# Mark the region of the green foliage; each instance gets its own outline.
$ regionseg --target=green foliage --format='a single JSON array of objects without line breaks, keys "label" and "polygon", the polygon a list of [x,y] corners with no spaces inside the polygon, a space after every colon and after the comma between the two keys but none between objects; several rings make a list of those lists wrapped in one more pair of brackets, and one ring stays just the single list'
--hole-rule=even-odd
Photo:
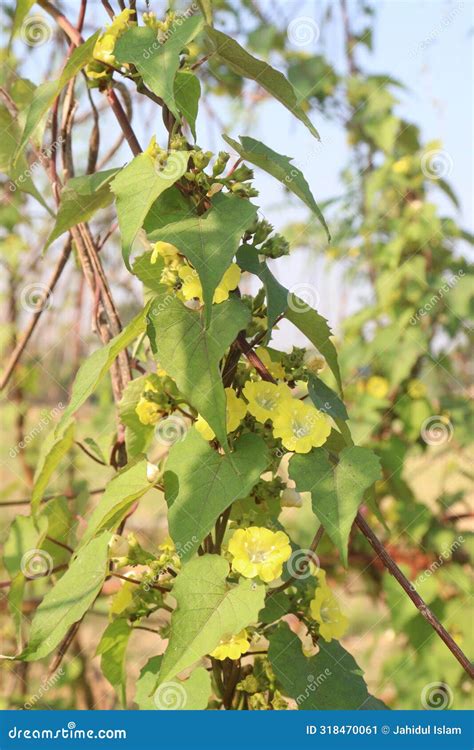
[{"label": "green foliage", "polygon": [[145,84],[151,89],[156,96],[161,97],[172,113],[178,118],[180,112],[186,116],[185,112],[179,107],[175,97],[176,93],[175,86],[175,79],[180,63],[180,51],[193,40],[203,27],[203,20],[201,16],[195,15],[183,20],[181,24],[170,31],[168,38],[162,44],[158,44],[155,31],[148,27],[137,27],[131,28],[119,39],[115,49],[115,55],[118,63],[133,63],[141,75]]},{"label": "green foliage", "polygon": [[213,313],[208,330],[205,326],[202,313],[193,311],[183,306],[177,299],[168,294],[165,298],[158,298],[151,305],[149,315],[152,345],[156,348],[158,360],[164,369],[174,378],[179,389],[190,403],[204,418],[210,424],[223,448],[227,446],[227,434],[225,416],[225,397],[219,363],[226,350],[249,321],[248,309],[238,299],[231,299],[213,307]]},{"label": "green foliage", "polygon": [[195,553],[199,545],[214,526],[219,517],[234,501],[247,496],[269,464],[269,458],[265,444],[259,436],[247,434],[235,441],[231,455],[226,456],[218,454],[195,430],[190,430],[185,439],[174,445],[169,455],[164,476],[165,494],[169,509],[169,527],[171,535],[181,553],[182,560],[187,560]]},{"label": "green foliage", "polygon": [[152,205],[161,194],[175,183],[186,171],[189,156],[187,152],[170,151],[163,166],[149,153],[144,153],[137,156],[116,176],[111,185],[112,190],[116,197],[116,205],[122,239],[122,250],[125,263],[129,268],[129,260],[133,245]]},{"label": "green foliage", "polygon": [[301,492],[311,492],[313,509],[330,537],[339,550],[343,563],[347,567],[348,561],[347,546],[352,525],[366,490],[380,477],[380,461],[369,449],[353,446],[342,449],[337,466],[333,468],[323,449],[316,449],[307,455],[296,455],[291,458],[289,470],[291,478],[295,481],[297,489]]},{"label": "green foliage", "polygon": [[263,169],[278,180],[289,190],[300,198],[318,218],[325,230],[329,242],[331,237],[323,215],[312,195],[308,184],[302,172],[295,166],[291,164],[291,158],[279,154],[255,139],[245,136],[240,137],[241,144],[225,135],[224,140],[244,159]]},{"label": "green foliage", "polygon": [[55,585],[44,597],[36,611],[31,626],[28,645],[19,658],[26,661],[41,659],[51,653],[59,644],[71,625],[80,620],[93,604],[102,587],[107,571],[108,546],[110,539],[110,532],[104,532],[84,546],[73,560],[68,569]]},{"label": "green foliage", "polygon": [[214,51],[234,72],[249,79],[254,80],[276,99],[282,103],[296,117],[305,124],[308,129],[315,137],[320,139],[317,131],[299,104],[294,89],[283,75],[268,64],[254,57],[241,47],[238,42],[225,34],[213,28],[206,27],[206,33]]},{"label": "green foliage", "polygon": [[[360,46],[372,47],[370,8],[360,8],[361,28],[348,29],[344,71],[323,56],[295,48],[288,28],[269,22],[252,3],[229,5],[201,0],[201,14],[168,12],[163,16],[126,10],[82,44],[75,35],[59,79],[36,86],[16,73],[16,60],[4,75],[11,92],[0,108],[0,166],[9,179],[10,196],[1,210],[5,229],[0,246],[7,276],[8,348],[22,341],[15,328],[27,305],[13,298],[25,286],[23,275],[37,272],[37,254],[26,256],[33,235],[48,245],[80,223],[87,228],[87,243],[75,232],[73,281],[82,273],[73,336],[81,337],[83,278],[89,287],[88,311],[103,345],[81,361],[66,410],[39,448],[22,440],[34,418],[20,399],[40,400],[42,383],[27,346],[8,384],[21,465],[31,489],[30,516],[18,516],[10,526],[3,559],[12,627],[6,631],[19,660],[37,661],[64,649],[66,669],[87,671],[66,653],[83,618],[91,611],[109,618],[97,648],[102,670],[124,708],[132,703],[125,686],[140,628],[162,653],[143,665],[133,697],[140,710],[193,709],[309,710],[386,708],[368,692],[360,667],[339,642],[349,627],[359,642],[363,626],[381,636],[369,606],[358,612],[354,595],[341,604],[334,584],[362,566],[368,594],[383,601],[403,652],[376,662],[381,684],[387,675],[402,704],[418,709],[421,690],[434,679],[432,656],[442,677],[465,692],[461,668],[399,587],[399,579],[369,567],[372,551],[353,523],[360,509],[390,551],[378,555],[387,566],[391,553],[427,604],[460,644],[470,636],[457,607],[467,607],[469,538],[459,535],[455,512],[465,492],[448,484],[456,449],[469,442],[468,410],[465,398],[468,319],[473,307],[472,276],[455,243],[474,239],[453,219],[443,216],[432,198],[436,186],[457,207],[456,192],[429,161],[441,145],[421,143],[419,129],[397,115],[400,84],[388,76],[366,75],[357,60]],[[342,176],[344,194],[323,204],[326,220],[303,174],[289,158],[249,135],[222,138],[241,158],[209,151],[196,140],[200,104],[211,105],[220,94],[237,101],[276,99],[317,137],[311,114],[344,119],[351,159]],[[355,285],[362,279],[371,290],[361,310],[346,318],[336,336],[320,312],[280,283],[279,259],[306,245],[312,253],[329,237],[328,222],[334,239],[326,252]],[[300,199],[309,218],[279,234],[250,200],[258,195],[250,165],[255,165]],[[135,156],[122,168],[106,168],[125,161],[114,143],[95,171],[102,97]],[[440,433],[448,455],[437,498],[420,497],[413,477],[419,462],[431,460]],[[294,325],[317,351],[290,346],[278,351],[273,336],[282,317]],[[93,121],[87,161],[76,137],[76,102]],[[116,231],[104,232],[101,210],[115,203],[124,263],[115,249]],[[54,156],[40,148],[51,123],[66,139]],[[33,154],[52,183],[63,173],[72,177],[43,190],[44,176],[30,179]],[[410,693],[400,678],[407,651],[417,671]],[[143,153],[133,132],[137,122],[156,131]],[[53,360],[58,388],[70,384],[69,362]],[[18,2],[11,34],[17,34],[32,4]],[[37,200],[48,224],[29,220],[30,195]],[[211,25],[215,23],[234,30],[239,42]],[[30,560],[46,561],[38,576]],[[22,616],[33,603],[31,626]],[[56,216],[48,205],[50,193],[57,202]],[[95,395],[76,423],[73,416]],[[463,465],[456,477],[471,478]]]},{"label": "green foliage", "polygon": [[300,710],[341,710],[383,707],[380,701],[378,707],[374,705],[369,694],[360,669],[351,655],[337,642],[319,643],[319,652],[314,656],[307,658],[303,653],[301,641],[285,624],[280,624],[270,637],[269,658],[277,679],[285,694],[293,698]]},{"label": "green foliage", "polygon": [[177,578],[173,590],[178,605],[172,617],[170,642],[164,656],[159,675],[159,685],[170,680],[214,649],[219,643],[220,639],[227,635],[237,633],[247,626],[257,621],[259,611],[263,606],[265,590],[263,586],[251,581],[241,581],[236,585],[226,584],[229,565],[223,558],[213,555],[204,555],[187,563]]},{"label": "green foliage", "polygon": [[107,206],[113,201],[113,195],[110,190],[110,182],[118,170],[112,169],[105,171],[70,179],[61,191],[61,201],[55,225],[47,241],[45,249],[56,239],[69,229],[80,223],[85,222],[96,214],[98,210]]},{"label": "green foliage", "polygon": [[219,194],[213,199],[211,208],[201,216],[192,217],[167,225],[153,233],[154,240],[171,242],[190,261],[198,273],[203,291],[203,299],[206,306],[206,323],[209,324],[214,293],[226,270],[230,265],[239,245],[239,240],[256,215],[256,207],[238,197]]}]

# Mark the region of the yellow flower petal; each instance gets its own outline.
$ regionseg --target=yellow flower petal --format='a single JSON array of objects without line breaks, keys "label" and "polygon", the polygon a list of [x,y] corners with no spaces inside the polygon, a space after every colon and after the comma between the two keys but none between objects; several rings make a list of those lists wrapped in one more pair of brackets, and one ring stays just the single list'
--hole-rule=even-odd
[{"label": "yellow flower petal", "polygon": [[284,402],[273,420],[273,436],[281,439],[284,446],[287,450],[299,453],[307,453],[314,447],[319,447],[325,443],[330,433],[331,429],[329,421],[325,415],[313,406],[298,400],[293,400],[289,402]]},{"label": "yellow flower petal", "polygon": [[262,381],[248,381],[243,390],[243,394],[248,401],[248,410],[259,422],[263,423],[270,419],[274,418],[281,408],[284,402],[292,402],[292,396],[291,391],[286,384],[274,384],[270,382]]},{"label": "yellow flower petal", "polygon": [[246,529],[237,529],[229,540],[228,549],[233,558],[232,563],[233,569],[248,578],[260,577],[264,582],[268,583],[280,577],[283,569],[283,564],[291,556],[291,548],[287,535],[282,531],[274,532],[266,528],[253,526]]}]

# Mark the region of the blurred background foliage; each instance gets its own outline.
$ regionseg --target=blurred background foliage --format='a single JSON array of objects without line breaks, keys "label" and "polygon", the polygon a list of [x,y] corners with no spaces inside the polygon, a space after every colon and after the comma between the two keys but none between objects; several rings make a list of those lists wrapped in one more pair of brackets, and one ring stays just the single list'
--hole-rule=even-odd
[{"label": "blurred background foliage", "polygon": [[[377,486],[373,519],[387,548],[464,650],[471,634],[472,466],[468,456],[472,436],[470,335],[474,290],[469,256],[473,238],[458,219],[460,201],[450,180],[452,158],[439,141],[424,142],[414,113],[412,122],[399,114],[398,101],[407,95],[406,85],[384,70],[375,73],[370,60],[377,33],[377,3],[336,1],[300,3],[215,0],[215,23],[253,52],[285,72],[314,123],[336,123],[345,133],[349,157],[339,177],[340,192],[320,203],[333,236],[329,246],[318,222],[294,210],[287,194],[265,214],[290,240],[289,259],[282,259],[291,273],[293,254],[304,252],[306,279],[313,279],[312,257],[325,260],[317,266],[318,309],[324,312],[325,289],[350,300],[334,324],[352,433],[357,443],[372,447],[382,459],[384,478]],[[370,690],[392,707],[419,709],[421,688],[434,680],[446,682],[454,692],[453,708],[468,708],[472,693],[460,666],[374,557],[361,535],[353,534],[348,574],[326,539],[319,556],[352,615],[347,647],[364,669]],[[1,458],[1,543],[7,538],[9,524],[23,507],[6,503],[28,497],[38,452],[57,409],[62,410],[80,359],[96,345],[90,326],[92,300],[74,263],[66,271],[0,405],[4,436]],[[43,259],[42,251],[50,226],[50,192],[40,166],[29,165],[34,176],[23,181],[21,190],[2,177],[0,260],[2,267],[2,321],[0,337],[5,359],[15,346],[34,307],[34,299],[62,248],[57,242]],[[198,139],[203,148],[217,133],[242,130],[251,117],[271,132],[274,124],[265,115],[266,93],[213,62],[202,68],[204,114],[198,123]],[[113,707],[115,698],[94,665],[96,632],[107,616],[107,601],[101,598],[84,626],[82,642],[64,663],[59,680],[42,692],[36,707],[84,708],[101,701],[99,708]],[[74,544],[72,526],[89,512],[88,490],[102,487],[111,473],[78,449],[56,478],[57,497],[46,506],[62,526],[56,536]],[[66,47],[63,37],[52,29],[53,43],[32,50],[17,40],[5,53],[0,84],[9,86],[21,116],[30,99],[36,64],[51,78]],[[103,384],[81,413],[81,439],[96,456],[110,454],[114,417],[109,383]],[[138,289],[124,268],[118,247],[109,241],[103,250],[105,267],[125,321],[139,306]],[[18,707],[45,682],[45,670],[39,665],[22,664],[20,677],[7,667],[1,706]],[[92,124],[85,105],[90,95],[100,109],[104,103],[79,80],[75,158],[77,174],[83,174]],[[164,504],[159,514],[146,498],[129,524],[138,539],[160,541],[166,536]],[[301,546],[308,544],[314,523],[308,501],[301,509],[284,509],[281,520]],[[129,157],[113,122],[102,136],[99,162],[114,167]],[[147,101],[129,100],[128,88],[119,84],[137,133],[153,133],[157,127]],[[1,102],[0,168],[5,169],[11,155],[11,119],[5,102]],[[15,640],[4,589],[0,589],[2,652],[11,652]],[[27,617],[47,585],[42,579],[30,582],[24,606]],[[104,238],[116,219],[108,207],[93,222]],[[148,653],[154,636],[145,633],[131,644],[139,663],[144,650]],[[290,351],[292,344],[283,325],[274,346]],[[64,561],[64,550],[44,542],[57,567]],[[6,35],[15,17],[13,3],[5,2]],[[203,51],[194,43],[187,49],[190,60],[199,61]],[[99,0],[95,0],[99,25],[107,21]],[[337,51],[326,41],[329,33],[341,42]],[[410,12],[404,3],[397,3],[408,24]],[[57,3],[74,14],[74,2]],[[158,16],[165,5],[151,3]],[[92,445],[90,434],[105,436]],[[457,5],[447,4],[445,13],[453,13]],[[291,155],[291,139],[282,151]],[[328,279],[336,268],[336,286]],[[278,260],[269,263],[278,274]],[[336,149],[334,142],[318,148]]]}]

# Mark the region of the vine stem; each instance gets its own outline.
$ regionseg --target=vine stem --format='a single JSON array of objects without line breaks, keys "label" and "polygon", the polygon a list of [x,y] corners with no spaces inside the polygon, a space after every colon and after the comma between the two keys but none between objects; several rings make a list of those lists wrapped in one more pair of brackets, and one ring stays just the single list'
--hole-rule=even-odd
[{"label": "vine stem", "polygon": [[[474,679],[474,668],[472,664],[423,599],[416,591],[414,587],[402,572],[359,511],[357,514],[355,522],[386,568],[392,574],[425,619],[442,640],[470,677]],[[249,361],[257,370],[265,381],[276,383],[276,381],[260,359],[253,351],[251,345],[247,342],[242,332],[237,338],[237,342],[242,351]]]},{"label": "vine stem", "polygon": [[474,679],[474,667],[454,640],[424,601],[406,577],[365,520],[359,511],[356,517],[356,523],[359,528],[387,569],[392,574],[425,619],[431,626],[446,645],[470,677]]}]

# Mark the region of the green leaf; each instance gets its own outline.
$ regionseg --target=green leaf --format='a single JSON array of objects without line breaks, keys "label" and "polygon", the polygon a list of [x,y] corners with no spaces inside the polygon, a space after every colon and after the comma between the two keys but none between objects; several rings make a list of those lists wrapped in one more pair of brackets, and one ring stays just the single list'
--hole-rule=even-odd
[{"label": "green leaf", "polygon": [[227,446],[226,411],[226,402],[219,364],[222,357],[239,332],[248,324],[250,313],[241,301],[233,298],[213,307],[211,322],[209,328],[205,328],[202,314],[186,307],[171,293],[164,297],[158,297],[152,304],[149,315],[151,344],[156,350],[159,363],[175,381],[180,391],[186,399],[204,418],[209,424],[223,447]]},{"label": "green leaf", "polygon": [[192,15],[182,21],[180,25],[176,24],[170,29],[169,36],[163,44],[158,41],[155,30],[148,27],[133,27],[127,30],[118,40],[114,50],[114,54],[118,63],[131,63],[135,66],[142,77],[144,82],[153,92],[157,96],[161,97],[175,117],[179,117],[174,91],[174,80],[180,64],[180,53],[197,35],[203,27],[203,18],[199,15]]},{"label": "green leaf", "polygon": [[247,136],[239,136],[241,144],[227,136],[223,135],[224,140],[244,159],[259,167],[277,179],[289,190],[302,200],[318,218],[326,232],[328,241],[331,239],[327,225],[323,215],[312,194],[308,184],[302,172],[295,166],[291,164],[291,157],[284,156],[279,154],[259,141]]},{"label": "green leaf", "polygon": [[97,350],[83,362],[76,376],[73,386],[70,402],[63,415],[56,429],[57,435],[71,417],[89,397],[110,368],[117,355],[124,349],[145,330],[145,322],[148,305],[126,326],[122,332],[115,337],[105,346]]},{"label": "green leaf", "polygon": [[129,639],[133,629],[124,618],[117,618],[108,625],[103,634],[97,648],[96,654],[101,656],[101,670],[104,676],[116,690],[119,696],[122,706],[126,708],[126,678],[127,676],[125,658]]},{"label": "green leaf", "polygon": [[152,205],[144,223],[144,228],[149,237],[150,242],[155,242],[154,232],[159,229],[170,223],[179,221],[195,214],[195,209],[182,194],[177,188],[173,186],[160,195],[156,201]]},{"label": "green leaf", "polygon": [[213,198],[211,207],[205,214],[167,225],[153,234],[154,241],[161,240],[174,244],[178,249],[192,264],[198,273],[203,291],[203,300],[206,306],[206,323],[210,322],[212,300],[215,290],[236,253],[243,233],[252,224],[258,209],[248,201],[239,197],[219,194]]},{"label": "green leaf", "polygon": [[303,122],[312,134],[319,139],[317,131],[298,102],[295,92],[292,86],[283,74],[273,68],[268,64],[252,56],[233,39],[225,34],[206,25],[205,30],[215,52],[232,70],[239,75],[255,81],[263,88],[286,107],[296,117]]},{"label": "green leaf", "polygon": [[206,710],[212,689],[210,673],[204,667],[199,667],[194,670],[188,679],[184,680],[175,679],[154,691],[163,657],[155,656],[150,659],[140,672],[136,685],[135,702],[140,710]]},{"label": "green leaf", "polygon": [[147,462],[145,458],[138,458],[128,464],[113,477],[106,487],[103,496],[89,518],[87,529],[82,538],[79,547],[84,547],[92,537],[107,529],[111,532],[121,522],[135,501],[144,495],[152,486],[147,477]]},{"label": "green leaf", "polygon": [[335,419],[348,420],[348,415],[344,404],[333,390],[326,385],[320,378],[310,374],[308,382],[308,393],[315,406],[321,411],[327,414]]},{"label": "green leaf", "polygon": [[0,127],[2,134],[0,141],[0,170],[9,176],[12,182],[10,189],[12,193],[16,188],[31,195],[51,214],[52,213],[44,198],[37,189],[30,175],[40,165],[36,161],[30,166],[25,155],[21,154],[18,159],[14,161],[16,153],[21,137],[21,131],[18,121],[14,119],[6,107],[0,105]]},{"label": "green leaf", "polygon": [[55,430],[51,431],[44,442],[42,448],[36,467],[31,497],[31,510],[34,515],[39,511],[40,505],[46,489],[53,474],[62,459],[69,451],[73,444],[74,440],[75,422],[68,419],[63,421],[63,417]]},{"label": "green leaf", "polygon": [[174,87],[175,100],[178,109],[189,125],[195,141],[196,141],[196,121],[198,113],[199,103],[201,92],[200,82],[196,75],[189,71],[177,71]]},{"label": "green leaf", "polygon": [[286,312],[286,318],[298,328],[324,356],[336,380],[341,396],[342,394],[342,383],[337,356],[337,352],[330,338],[332,332],[325,318],[293,294],[289,294],[288,301],[288,308]]},{"label": "green leaf", "polygon": [[288,304],[288,290],[277,281],[265,262],[259,262],[258,258],[258,254],[254,248],[248,245],[242,245],[237,254],[237,262],[241,269],[252,273],[260,278],[265,288],[267,304],[268,333],[268,337],[271,337],[272,329],[278,317],[286,311]]},{"label": "green leaf", "polygon": [[204,16],[206,23],[212,26],[213,16],[213,11],[212,4],[213,0],[198,0],[198,4]]},{"label": "green leaf", "polygon": [[339,456],[339,462],[334,470],[327,457],[324,449],[315,449],[305,455],[295,455],[290,459],[289,468],[290,477],[295,481],[297,490],[301,492],[311,492],[313,510],[324,527],[327,533],[339,550],[343,563],[347,568],[347,552],[348,540],[352,525],[366,490],[381,477],[380,460],[370,449],[354,446],[343,449]]},{"label": "green leaf", "polygon": [[107,571],[108,544],[111,536],[109,532],[105,533],[90,541],[74,558],[69,568],[54,586],[46,595],[36,611],[32,623],[28,645],[19,658],[26,661],[38,660],[50,654],[59,644],[67,632],[70,626],[80,620],[94,602],[103,585]]},{"label": "green leaf", "polygon": [[168,647],[164,655],[159,677],[159,684],[163,684],[216,648],[223,637],[238,633],[247,626],[257,621],[259,610],[263,607],[264,601],[265,587],[249,580],[240,581],[239,584],[231,586],[225,581],[229,571],[229,563],[218,555],[205,555],[194,559],[185,565],[175,580],[173,594],[177,602],[177,607],[171,618],[171,633]]},{"label": "green leaf", "polygon": [[130,270],[129,259],[133,244],[139,231],[142,227],[149,210],[157,198],[177,181],[186,171],[189,158],[189,153],[185,151],[173,151],[169,152],[166,164],[160,167],[157,161],[149,153],[145,152],[137,156],[116,176],[110,186],[116,197],[116,205],[119,224],[122,237],[122,252],[125,263]]},{"label": "green leaf", "polygon": [[119,404],[119,411],[120,419],[126,427],[126,441],[127,451],[129,458],[133,458],[139,454],[145,452],[149,446],[154,434],[155,429],[154,425],[146,425],[141,422],[135,410],[137,404],[148,376],[145,375],[130,381],[124,390],[122,398]]},{"label": "green leaf", "polygon": [[40,551],[48,528],[48,524],[46,519],[20,515],[15,518],[11,525],[4,545],[3,564],[11,579],[11,583],[8,593],[8,604],[14,625],[17,638],[21,638],[22,612],[22,605],[26,580],[25,574],[36,576],[50,567],[50,559]]},{"label": "green leaf", "polygon": [[17,151],[16,159],[17,158],[35,131],[43,117],[61,91],[64,86],[92,59],[92,55],[95,44],[101,32],[99,30],[86,41],[74,50],[69,59],[59,79],[55,81],[49,81],[37,87],[34,93],[32,101],[28,111],[25,126]]},{"label": "green leaf", "polygon": [[246,497],[268,465],[269,457],[265,444],[259,436],[251,434],[244,435],[235,442],[233,452],[229,455],[219,455],[199,434],[196,430],[191,429],[184,439],[173,446],[167,459],[164,476],[165,496],[169,509],[168,518],[170,534],[180,552],[181,559],[187,560],[195,553],[200,543],[213,528],[219,516],[236,500]]},{"label": "green leaf", "polygon": [[114,197],[110,190],[110,182],[117,173],[119,169],[113,169],[102,172],[90,175],[86,175],[70,179],[65,185],[61,192],[61,199],[55,225],[45,245],[46,250],[51,243],[65,232],[80,223],[88,221],[99,209],[107,206],[112,202]]},{"label": "green leaf", "polygon": [[12,38],[19,32],[22,25],[26,17],[37,0],[17,0],[15,9],[15,13],[13,22],[12,27]]},{"label": "green leaf", "polygon": [[285,695],[294,699],[300,710],[327,710],[364,709],[384,706],[380,702],[370,696],[360,668],[350,654],[336,641],[326,642],[320,638],[318,642],[319,651],[315,656],[307,657],[303,654],[302,644],[298,636],[291,632],[287,625],[282,622],[269,637],[269,658],[277,680]]}]

